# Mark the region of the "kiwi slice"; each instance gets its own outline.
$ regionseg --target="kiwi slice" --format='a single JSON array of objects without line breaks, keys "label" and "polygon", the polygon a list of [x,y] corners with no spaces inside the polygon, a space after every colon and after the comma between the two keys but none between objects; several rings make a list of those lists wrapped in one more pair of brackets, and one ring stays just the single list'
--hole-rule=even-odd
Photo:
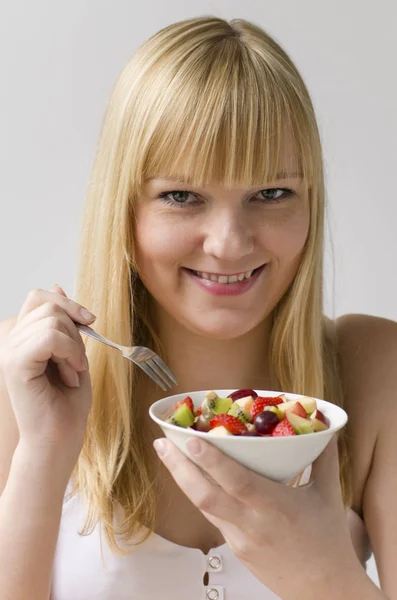
[{"label": "kiwi slice", "polygon": [[232,415],[232,416],[236,417],[245,424],[251,421],[251,415],[247,413],[244,409],[234,402],[228,412],[228,414]]},{"label": "kiwi slice", "polygon": [[205,399],[205,410],[213,413],[217,415],[222,414],[226,414],[229,410],[233,403],[233,402],[230,398],[226,398],[214,397],[210,396]]},{"label": "kiwi slice", "polygon": [[185,428],[193,426],[194,421],[194,416],[191,410],[186,404],[182,404],[178,409],[174,411],[171,416],[166,419],[166,422],[181,427]]}]

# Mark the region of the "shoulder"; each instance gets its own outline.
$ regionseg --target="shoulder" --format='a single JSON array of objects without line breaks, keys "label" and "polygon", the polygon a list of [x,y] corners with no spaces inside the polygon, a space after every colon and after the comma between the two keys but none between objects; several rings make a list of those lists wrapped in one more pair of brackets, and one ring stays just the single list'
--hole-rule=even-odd
[{"label": "shoulder", "polygon": [[389,390],[393,393],[397,382],[397,322],[383,318],[360,314],[348,314],[336,319],[336,328],[338,343],[338,351],[345,385],[362,386],[369,386],[385,391],[389,385],[393,387]]},{"label": "shoulder", "polygon": [[374,463],[375,449],[378,445],[379,439],[384,437],[385,422],[397,417],[397,323],[387,319],[359,314],[349,314],[336,319],[337,344],[341,377],[344,396],[344,405],[349,417],[347,429],[347,439],[349,454],[351,458],[355,509],[358,513],[362,512],[363,496],[367,480]]}]

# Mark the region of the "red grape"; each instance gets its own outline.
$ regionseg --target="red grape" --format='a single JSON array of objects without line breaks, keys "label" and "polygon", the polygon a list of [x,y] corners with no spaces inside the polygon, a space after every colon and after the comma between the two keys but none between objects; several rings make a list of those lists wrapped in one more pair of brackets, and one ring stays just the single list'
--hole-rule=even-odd
[{"label": "red grape", "polygon": [[246,397],[251,396],[255,399],[257,397],[257,393],[254,390],[250,389],[240,389],[231,393],[228,397],[232,399],[234,403],[238,399]]},{"label": "red grape", "polygon": [[211,427],[210,428],[210,423],[211,419],[215,416],[212,412],[211,412],[204,414],[200,415],[195,424],[195,427],[197,431],[206,432],[210,431]]},{"label": "red grape", "polygon": [[266,434],[270,435],[279,422],[279,418],[274,412],[270,411],[264,411],[255,416],[254,423],[256,431],[262,435]]}]

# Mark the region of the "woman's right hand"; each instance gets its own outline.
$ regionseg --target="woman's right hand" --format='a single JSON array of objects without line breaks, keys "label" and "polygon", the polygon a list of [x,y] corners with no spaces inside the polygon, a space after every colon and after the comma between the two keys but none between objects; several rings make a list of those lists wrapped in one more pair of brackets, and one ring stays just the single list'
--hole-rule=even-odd
[{"label": "woman's right hand", "polygon": [[55,286],[49,291],[38,289],[29,293],[20,311],[15,325],[4,341],[1,348],[0,365],[4,372],[4,378],[19,430],[20,439],[19,443],[30,452],[57,453],[71,469],[74,465],[82,448],[88,417],[92,402],[92,392],[85,347],[75,322],[86,324],[92,323],[96,317],[86,318],[81,313],[81,306],[67,297],[61,288]]}]

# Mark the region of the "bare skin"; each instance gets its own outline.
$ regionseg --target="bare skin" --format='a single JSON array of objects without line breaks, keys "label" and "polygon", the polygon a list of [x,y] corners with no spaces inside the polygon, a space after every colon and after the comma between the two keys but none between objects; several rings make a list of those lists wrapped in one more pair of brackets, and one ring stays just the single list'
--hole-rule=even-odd
[{"label": "bare skin", "polygon": [[[189,203],[187,208],[171,206],[158,197],[164,185],[169,193],[176,184],[168,182],[148,191],[148,200],[139,209],[137,239],[141,278],[152,296],[157,331],[165,347],[168,362],[181,384],[175,392],[195,389],[252,387],[258,389],[279,388],[278,383],[270,379],[268,365],[269,315],[294,277],[307,236],[309,217],[308,203],[301,182],[297,179],[272,184],[263,195],[260,189],[225,189],[218,187],[195,190],[181,197]],[[392,600],[397,587],[391,558],[396,550],[393,533],[397,528],[392,501],[396,497],[397,487],[393,458],[396,454],[392,423],[396,418],[393,394],[396,387],[395,365],[397,360],[397,323],[364,316],[347,316],[339,320],[340,350],[349,422],[349,449],[352,460],[354,495],[353,509],[365,519],[379,567],[383,588]],[[158,483],[158,516],[156,532],[180,545],[199,548],[204,551],[222,544],[225,538],[220,528],[190,501],[166,468],[161,467]],[[229,276],[264,266],[254,285],[240,297],[213,296],[202,289],[189,270]],[[18,431],[4,384],[0,381],[1,416],[0,425],[7,424],[7,431],[0,430],[0,494],[6,483],[12,457],[18,441]],[[357,557],[363,560],[361,543],[353,524],[349,522]],[[283,186],[295,190],[294,194],[281,196],[280,202],[274,203],[273,194]],[[138,395],[147,399],[147,404],[157,399],[159,393],[149,387]],[[184,461],[182,470],[189,471],[193,489],[195,473],[189,460]],[[162,434],[149,423],[148,444]],[[338,545],[354,556],[350,541],[341,543],[339,539]],[[13,327],[15,320],[0,325],[4,335]],[[374,409],[374,400],[382,397],[382,411]],[[142,405],[142,414],[147,414],[147,406]],[[324,534],[333,532],[330,525]]]},{"label": "bare skin", "polygon": [[[377,507],[366,499],[375,495],[373,480],[367,481],[370,473],[377,473],[376,485],[395,486],[393,479],[380,484],[379,463],[385,459],[381,454],[374,456],[375,444],[381,429],[382,411],[374,410],[374,398],[371,387],[378,389],[385,377],[383,370],[391,370],[393,346],[397,355],[397,325],[389,321],[361,315],[348,315],[339,319],[338,327],[341,344],[340,348],[346,394],[346,409],[349,415],[348,446],[352,462],[353,484],[353,501],[352,508],[361,518],[365,517],[367,527],[373,544],[374,533],[369,522],[374,520],[373,514]],[[156,532],[163,537],[183,546],[200,548],[205,554],[211,548],[221,545],[224,540],[218,529],[212,525],[190,501],[175,483],[168,470],[161,466],[159,478],[159,496]],[[174,364],[174,370],[179,370],[180,386],[174,393],[188,389],[223,388],[226,380],[230,382],[230,388],[249,387],[260,389],[278,389],[276,382],[272,382],[266,374],[256,375],[252,373],[246,377],[230,367],[230,355],[222,368],[222,363],[217,363],[215,368],[210,357],[185,356],[185,362],[181,362],[182,356],[178,355],[178,365]],[[363,560],[362,536],[356,520],[348,519],[352,537],[359,559]],[[381,391],[381,397],[393,400],[393,389]],[[152,440],[162,435],[158,429],[152,429]],[[188,388],[188,383],[190,374],[194,380],[194,387]],[[390,365],[384,363],[383,353],[390,358]],[[238,351],[235,359],[241,363],[241,355]],[[362,367],[364,361],[367,366],[365,376]],[[386,353],[385,344],[390,344],[390,351]],[[199,368],[191,368],[201,359]],[[248,354],[246,365],[249,370],[250,363]],[[151,400],[157,397],[155,390]],[[177,505],[178,511],[172,510]],[[385,549],[384,556],[389,556]],[[389,386],[393,383],[386,380]]]},{"label": "bare skin", "polygon": [[[396,385],[395,365],[397,358],[397,325],[391,321],[360,315],[349,315],[339,319],[340,350],[343,369],[343,379],[346,391],[346,408],[349,414],[349,450],[351,455],[354,492],[353,510],[364,517],[376,558],[383,589],[391,600],[395,598],[396,581],[392,562],[396,552],[394,531],[397,527],[393,500],[397,492],[397,481],[393,459],[396,455],[394,429],[390,420],[396,421],[395,400],[393,396]],[[166,469],[162,467],[159,490],[158,517],[156,532],[176,543],[184,546],[200,548],[206,553],[209,548],[221,545],[224,540],[218,529],[211,524],[178,487]],[[3,454],[0,461],[2,484],[6,479],[10,461],[18,439],[18,433],[12,410],[5,400],[4,381],[2,385],[2,423],[7,433],[7,444],[2,444]],[[218,366],[211,374],[211,361],[207,361],[205,381],[195,380],[196,387],[216,387],[227,378],[230,382],[230,371],[225,363],[223,377]],[[265,375],[262,380],[251,373],[253,387],[268,387],[269,381]],[[231,387],[242,387],[247,381],[243,374],[231,382]],[[3,334],[14,326],[15,320],[11,319],[1,324]],[[374,410],[374,398],[381,398],[384,410]],[[180,365],[181,370],[189,381],[188,365]],[[356,548],[359,559],[361,550],[358,538]],[[181,390],[188,384],[181,378]],[[153,432],[153,437],[160,437],[159,432]],[[171,506],[178,507],[178,511],[170,510]],[[355,533],[353,525],[351,530],[354,541]]]}]

